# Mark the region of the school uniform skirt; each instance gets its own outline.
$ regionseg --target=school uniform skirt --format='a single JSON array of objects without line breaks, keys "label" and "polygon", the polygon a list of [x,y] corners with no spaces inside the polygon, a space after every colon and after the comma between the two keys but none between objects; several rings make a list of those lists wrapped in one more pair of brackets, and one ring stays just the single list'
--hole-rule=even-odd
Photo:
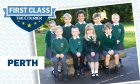
[{"label": "school uniform skirt", "polygon": [[94,57],[89,54],[90,55],[86,55],[86,57],[89,63],[90,62],[98,62],[99,60],[99,53],[95,53],[95,56]]}]

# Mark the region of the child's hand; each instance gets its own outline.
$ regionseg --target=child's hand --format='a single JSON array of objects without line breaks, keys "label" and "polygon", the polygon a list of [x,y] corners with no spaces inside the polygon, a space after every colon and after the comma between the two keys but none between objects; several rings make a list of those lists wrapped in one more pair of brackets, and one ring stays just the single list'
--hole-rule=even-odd
[{"label": "child's hand", "polygon": [[95,56],[95,52],[91,52],[91,56],[94,57]]},{"label": "child's hand", "polygon": [[60,54],[56,54],[56,57],[59,58],[60,56]]},{"label": "child's hand", "polygon": [[111,51],[111,55],[114,55],[114,50],[109,50]]},{"label": "child's hand", "polygon": [[99,40],[98,44],[99,42],[99,47],[101,43]]},{"label": "child's hand", "polygon": [[108,52],[109,55],[112,55],[112,53],[110,49]]},{"label": "child's hand", "polygon": [[80,57],[82,55],[80,54],[82,53],[78,52],[76,53],[77,57]]},{"label": "child's hand", "polygon": [[63,58],[64,56],[64,54],[60,54],[60,58]]},{"label": "child's hand", "polygon": [[119,42],[121,41],[117,40],[117,44],[121,43]]}]

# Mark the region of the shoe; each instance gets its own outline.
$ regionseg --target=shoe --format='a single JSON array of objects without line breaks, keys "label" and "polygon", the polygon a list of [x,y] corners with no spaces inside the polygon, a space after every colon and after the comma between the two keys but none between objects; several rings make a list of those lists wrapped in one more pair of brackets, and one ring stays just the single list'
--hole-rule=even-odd
[{"label": "shoe", "polygon": [[115,66],[115,71],[118,75],[119,71],[119,67],[117,66]]},{"label": "shoe", "polygon": [[123,67],[122,60],[123,59],[119,59],[120,67]]},{"label": "shoe", "polygon": [[52,75],[54,75],[54,70],[52,70]]},{"label": "shoe", "polygon": [[94,79],[95,77],[95,73],[92,73],[91,75],[91,79]]},{"label": "shoe", "polygon": [[99,79],[99,74],[97,73],[95,73],[95,78],[98,79]]},{"label": "shoe", "polygon": [[85,74],[84,69],[81,69],[81,75],[84,76]]},{"label": "shoe", "polygon": [[105,68],[105,74],[109,74],[108,75],[110,74],[110,69],[109,68]]},{"label": "shoe", "polygon": [[123,67],[123,64],[121,62],[120,67]]},{"label": "shoe", "polygon": [[63,80],[66,81],[68,81],[68,75],[64,75],[64,76]]},{"label": "shoe", "polygon": [[80,72],[81,71],[77,70],[75,71],[75,75],[79,77],[80,76]]}]

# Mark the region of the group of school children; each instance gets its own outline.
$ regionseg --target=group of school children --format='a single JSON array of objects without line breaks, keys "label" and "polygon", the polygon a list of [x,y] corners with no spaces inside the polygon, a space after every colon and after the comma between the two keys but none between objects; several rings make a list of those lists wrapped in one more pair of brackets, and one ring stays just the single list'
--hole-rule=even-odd
[{"label": "group of school children", "polygon": [[118,54],[118,50],[123,50],[124,48],[124,28],[122,24],[120,22],[119,24],[120,16],[116,13],[115,12],[112,16],[112,20],[113,24],[109,23],[102,24],[101,21],[101,14],[99,13],[94,13],[92,17],[93,19],[94,24],[85,22],[85,12],[82,10],[78,10],[76,14],[77,16],[78,22],[74,25],[71,24],[72,17],[71,14],[67,13],[64,14],[63,17],[65,25],[61,27],[62,26],[57,26],[54,20],[49,21],[49,28],[51,28],[47,31],[45,39],[47,45],[46,54],[46,55],[48,59],[52,59],[54,67],[54,77],[57,82],[59,80],[58,63],[58,62],[62,62],[63,69],[63,73],[64,77],[63,76],[64,81],[67,81],[68,79],[68,74],[67,65],[66,61],[68,53],[70,53],[73,59],[74,64],[75,74],[76,76],[80,76],[85,74],[84,70],[84,66],[85,58],[86,58],[89,64],[91,71],[91,78],[99,78],[99,74],[98,73],[100,56],[101,52],[105,58],[105,67],[107,71],[109,68],[109,62],[111,57],[113,56],[115,60],[115,68],[117,73],[119,66],[119,61],[120,59]]}]

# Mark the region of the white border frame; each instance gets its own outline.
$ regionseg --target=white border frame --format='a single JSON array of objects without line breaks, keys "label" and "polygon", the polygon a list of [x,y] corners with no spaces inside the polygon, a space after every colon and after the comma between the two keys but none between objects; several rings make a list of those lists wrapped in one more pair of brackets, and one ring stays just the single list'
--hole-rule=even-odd
[{"label": "white border frame", "polygon": [[[36,40],[35,31],[34,29],[33,34],[34,45],[35,51],[35,57],[37,57],[37,49]],[[38,81],[37,79],[38,83],[38,84],[42,83],[40,81],[40,77],[39,70],[37,70],[37,77]]]}]

